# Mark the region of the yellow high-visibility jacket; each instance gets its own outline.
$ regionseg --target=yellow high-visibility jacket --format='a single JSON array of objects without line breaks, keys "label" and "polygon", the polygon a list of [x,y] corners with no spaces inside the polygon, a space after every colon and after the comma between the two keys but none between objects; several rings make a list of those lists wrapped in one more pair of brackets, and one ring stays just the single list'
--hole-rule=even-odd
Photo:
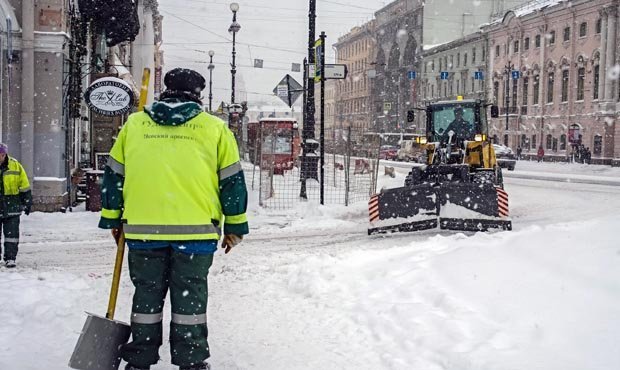
[{"label": "yellow high-visibility jacket", "polygon": [[20,163],[14,158],[7,156],[4,163],[0,164],[0,180],[2,183],[0,186],[0,217],[9,217],[21,215],[23,207],[32,207],[32,194],[29,181],[26,172]]},{"label": "yellow high-visibility jacket", "polygon": [[249,232],[246,214],[247,204],[247,191],[235,138],[223,121],[202,111],[197,103],[168,103],[158,102],[143,112],[132,114],[122,129],[111,151],[102,186],[102,216],[99,227],[104,228],[118,228],[122,222],[127,240],[219,240],[222,225],[226,234],[244,235]]}]

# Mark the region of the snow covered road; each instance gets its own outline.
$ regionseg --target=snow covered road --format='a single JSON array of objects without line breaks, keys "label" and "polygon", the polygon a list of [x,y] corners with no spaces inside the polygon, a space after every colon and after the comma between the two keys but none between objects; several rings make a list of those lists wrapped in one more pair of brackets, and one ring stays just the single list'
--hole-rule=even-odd
[{"label": "snow covered road", "polygon": [[[610,370],[620,368],[620,324],[616,318],[620,308],[620,246],[615,237],[620,220],[620,187],[512,179],[506,179],[515,231],[473,234],[428,231],[423,233],[367,237],[365,203],[348,208],[306,206],[275,215],[259,208],[251,211],[252,234],[232,255],[217,255],[210,277],[209,324],[214,369],[479,369]],[[17,271],[0,269],[0,369],[65,369],[85,317],[82,311],[105,312],[115,248],[107,232],[95,229],[98,215],[77,210],[72,214],[56,215],[36,213],[23,218],[22,241]],[[124,271],[116,317],[128,319],[132,287]],[[167,346],[161,350],[162,362],[153,369],[171,369]],[[400,175],[384,182],[403,183]]]}]

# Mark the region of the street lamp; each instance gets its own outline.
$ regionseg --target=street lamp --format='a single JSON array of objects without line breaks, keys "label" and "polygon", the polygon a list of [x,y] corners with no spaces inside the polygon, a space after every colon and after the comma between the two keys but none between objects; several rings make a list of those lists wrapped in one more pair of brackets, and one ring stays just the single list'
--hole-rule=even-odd
[{"label": "street lamp", "polygon": [[229,125],[238,141],[240,137],[240,133],[237,126],[236,118],[235,114],[239,113],[233,113],[232,109],[235,104],[235,87],[236,65],[236,33],[240,31],[241,27],[236,19],[236,15],[239,10],[239,3],[230,3],[230,9],[233,13],[233,19],[231,24],[228,30],[232,35],[232,53],[231,76],[232,86],[231,99],[231,103],[229,117]]},{"label": "street lamp", "polygon": [[209,112],[212,112],[212,74],[215,67],[213,63],[213,57],[216,53],[212,50],[211,49],[208,53],[210,60],[208,67],[209,73]]},{"label": "street lamp", "polygon": [[230,3],[230,9],[233,13],[233,18],[232,23],[228,30],[232,35],[233,39],[232,40],[232,66],[231,70],[232,84],[231,105],[235,103],[235,86],[236,64],[236,33],[240,31],[241,27],[239,23],[238,23],[236,19],[236,15],[239,10],[239,3]]}]

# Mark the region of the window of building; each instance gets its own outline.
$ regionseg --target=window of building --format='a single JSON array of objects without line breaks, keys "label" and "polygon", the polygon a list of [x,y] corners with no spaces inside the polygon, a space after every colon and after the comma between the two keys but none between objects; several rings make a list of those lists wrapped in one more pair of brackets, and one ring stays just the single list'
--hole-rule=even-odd
[{"label": "window of building", "polygon": [[472,93],[475,92],[475,81],[474,77],[471,77],[471,91]]},{"label": "window of building", "polygon": [[448,67],[448,58],[446,55],[444,58],[444,65],[447,69]]},{"label": "window of building", "polygon": [[593,97],[594,101],[599,99],[599,95],[600,67],[599,65],[595,65],[594,70],[593,74],[594,74],[593,80],[594,78],[593,89]]},{"label": "window of building", "polygon": [[579,36],[582,37],[586,37],[587,35],[587,24],[586,22],[582,22],[580,25]]},{"label": "window of building", "polygon": [[603,139],[601,135],[596,135],[594,136],[593,149],[593,154],[596,155],[601,155],[602,153]]},{"label": "window of building", "polygon": [[457,94],[460,94],[460,80],[457,80],[456,83],[457,83],[457,87],[456,90]]},{"label": "window of building", "polygon": [[569,69],[568,71],[567,69],[562,71],[562,75],[561,96],[561,102],[567,102],[568,100],[568,96],[569,76]]},{"label": "window of building", "polygon": [[566,27],[565,29],[564,27],[563,40],[565,42],[570,41],[570,33],[571,29],[570,27]]},{"label": "window of building", "polygon": [[547,103],[553,103],[554,97],[554,74],[555,73],[551,72],[548,74],[547,89]]},{"label": "window of building", "polygon": [[486,48],[484,47],[482,47],[482,60],[484,61],[486,57]]},{"label": "window of building", "polygon": [[540,48],[541,44],[541,35],[536,35],[535,40],[535,46],[536,48]]},{"label": "window of building", "polygon": [[519,41],[517,40],[518,41],[514,41],[513,46],[513,51],[514,53],[518,53],[519,51]]},{"label": "window of building", "polygon": [[496,49],[495,56],[498,57],[500,56],[500,46],[498,45],[497,44]]},{"label": "window of building", "polygon": [[431,85],[431,97],[434,97],[435,95],[435,86],[433,85]]},{"label": "window of building", "polygon": [[551,134],[548,134],[546,137],[546,149],[551,151],[553,143],[553,138]]},{"label": "window of building", "polygon": [[561,151],[566,150],[567,140],[567,136],[564,134],[563,133],[560,137],[560,146],[559,148]]},{"label": "window of building", "polygon": [[472,63],[475,63],[476,61],[476,50],[475,46],[472,50]]},{"label": "window of building", "polygon": [[[453,68],[454,65],[454,57],[452,54],[450,57],[450,63]],[[457,65],[455,66],[459,67],[460,63],[459,62],[460,54],[457,54]]]},{"label": "window of building", "polygon": [[468,54],[466,53],[465,52],[463,62],[463,66],[466,67],[468,63]]},{"label": "window of building", "polygon": [[599,18],[596,23],[595,29],[596,33],[597,34],[601,34],[602,26],[602,20],[603,19]]},{"label": "window of building", "polygon": [[548,35],[550,45],[554,45],[555,43],[556,37],[556,33],[555,31],[551,31]]},{"label": "window of building", "polygon": [[586,68],[582,67],[578,69],[577,78],[578,76],[577,83],[577,100],[580,101],[584,100],[584,96],[585,78],[585,69]]},{"label": "window of building", "polygon": [[533,134],[535,135],[532,135],[531,142],[531,146],[532,148],[536,148],[537,146],[537,135]]},{"label": "window of building", "polygon": [[523,106],[527,106],[528,104],[529,84],[529,77],[524,77],[523,79],[522,98],[522,104]]},{"label": "window of building", "polygon": [[495,81],[494,84],[493,92],[494,100],[496,104],[499,104],[499,82],[497,81]]},{"label": "window of building", "polygon": [[535,75],[534,77],[533,88],[533,103],[534,105],[538,105],[539,104],[540,86],[540,77],[539,75]]},{"label": "window of building", "polygon": [[524,51],[528,51],[530,47],[530,38],[528,37],[527,36],[524,40]]},{"label": "window of building", "polygon": [[504,146],[509,146],[509,136],[510,135],[506,134],[504,136]]},{"label": "window of building", "polygon": [[518,80],[514,79],[513,81],[512,92],[512,106],[515,111],[512,113],[516,113],[517,102],[518,98]]}]

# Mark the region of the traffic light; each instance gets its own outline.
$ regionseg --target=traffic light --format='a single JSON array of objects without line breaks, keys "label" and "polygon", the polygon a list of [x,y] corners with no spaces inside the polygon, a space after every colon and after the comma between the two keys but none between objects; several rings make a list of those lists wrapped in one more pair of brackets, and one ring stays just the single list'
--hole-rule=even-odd
[{"label": "traffic light", "polygon": [[407,122],[410,123],[414,122],[415,116],[415,114],[413,110],[409,110],[408,112],[407,110]]}]

